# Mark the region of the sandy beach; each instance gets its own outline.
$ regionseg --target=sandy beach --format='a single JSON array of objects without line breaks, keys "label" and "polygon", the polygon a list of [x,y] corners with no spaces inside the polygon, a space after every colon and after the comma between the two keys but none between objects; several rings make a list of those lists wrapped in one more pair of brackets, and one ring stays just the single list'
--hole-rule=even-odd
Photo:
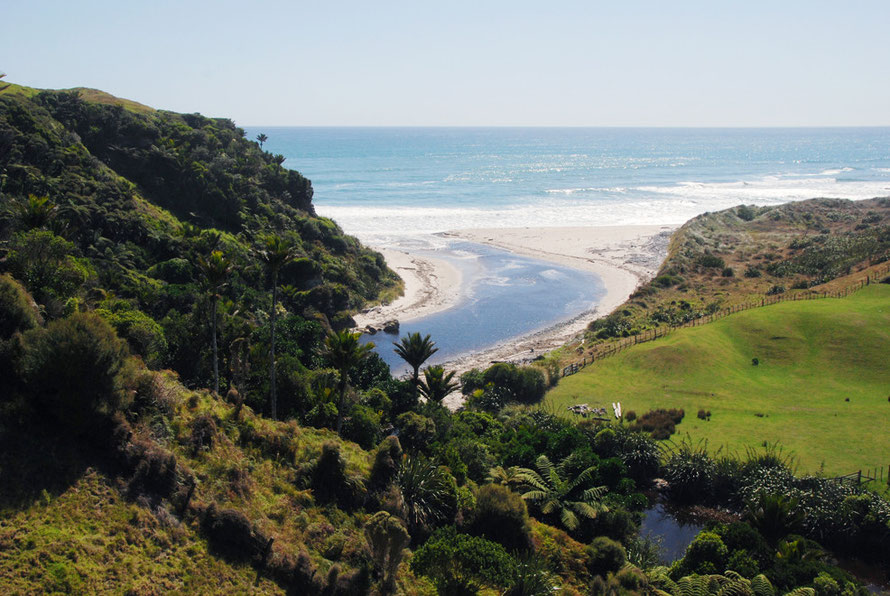
[{"label": "sandy beach", "polygon": [[[460,373],[475,367],[483,367],[494,361],[527,362],[541,354],[561,346],[576,336],[594,319],[607,314],[623,303],[640,283],[651,278],[659,268],[666,254],[670,235],[677,226],[661,225],[634,226],[486,228],[450,231],[440,236],[493,246],[514,253],[594,273],[601,278],[607,293],[595,307],[572,318],[547,328],[504,342],[489,349],[464,356],[446,363],[446,367]],[[454,305],[460,296],[461,272],[444,260],[397,250],[381,250],[389,265],[405,280],[405,295],[389,305],[375,307],[354,317],[360,330],[369,324],[379,328],[388,319],[409,320],[429,315]]]},{"label": "sandy beach", "polygon": [[448,308],[456,303],[459,298],[462,279],[462,273],[447,261],[427,256],[421,256],[400,250],[380,248],[374,248],[384,256],[388,266],[398,274],[404,282],[404,292],[402,296],[389,304],[376,306],[354,315],[357,329],[364,329],[369,326],[379,329],[388,321],[395,320],[402,321],[420,318]]}]

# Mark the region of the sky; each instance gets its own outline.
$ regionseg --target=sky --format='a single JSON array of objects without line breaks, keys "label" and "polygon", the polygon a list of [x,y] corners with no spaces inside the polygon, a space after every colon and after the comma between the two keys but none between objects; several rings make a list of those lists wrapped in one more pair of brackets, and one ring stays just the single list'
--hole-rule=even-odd
[{"label": "sky", "polygon": [[890,126],[890,4],[887,0],[838,2],[777,0],[637,1],[483,0],[417,1],[181,1],[0,0],[0,68],[8,81],[41,88],[93,87],[161,109],[231,118],[243,126]]}]

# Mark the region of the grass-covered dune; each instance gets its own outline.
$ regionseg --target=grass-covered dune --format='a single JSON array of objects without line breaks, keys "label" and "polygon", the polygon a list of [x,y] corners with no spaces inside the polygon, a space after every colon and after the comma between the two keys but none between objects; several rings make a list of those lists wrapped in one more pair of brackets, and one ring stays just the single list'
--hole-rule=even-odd
[{"label": "grass-covered dune", "polygon": [[[885,430],[890,424],[890,285],[876,283],[844,299],[830,299],[783,303],[739,313],[705,326],[683,329],[657,341],[635,346],[614,357],[600,361],[565,379],[547,395],[547,401],[560,411],[573,404],[606,405],[620,400],[624,412],[635,411],[638,415],[655,408],[683,408],[686,415],[676,432],[707,441],[712,452],[720,447],[737,451],[774,442],[795,453],[803,470],[838,475],[887,464],[890,439]],[[712,412],[709,421],[696,417],[700,408]]]}]

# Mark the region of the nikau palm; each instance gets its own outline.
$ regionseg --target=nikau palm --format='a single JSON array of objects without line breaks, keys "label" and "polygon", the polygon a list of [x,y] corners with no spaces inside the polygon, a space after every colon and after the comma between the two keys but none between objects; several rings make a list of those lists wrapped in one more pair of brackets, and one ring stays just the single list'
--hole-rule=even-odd
[{"label": "nikau palm", "polygon": [[446,396],[454,391],[459,387],[459,383],[452,380],[455,375],[453,371],[445,374],[444,367],[440,366],[429,366],[424,371],[424,380],[419,380],[419,387],[420,393],[429,400],[434,402],[441,403]]},{"label": "nikau palm", "polygon": [[412,379],[414,387],[414,394],[416,400],[419,390],[419,371],[424,362],[430,358],[438,350],[428,334],[423,338],[419,332],[409,334],[401,339],[395,346],[394,352],[404,360],[412,369]]},{"label": "nikau palm", "polygon": [[271,235],[266,238],[262,249],[257,252],[258,257],[263,263],[272,280],[272,307],[270,315],[270,403],[271,417],[277,420],[276,371],[275,342],[275,327],[277,312],[277,287],[278,273],[283,266],[295,258],[296,254],[294,247],[288,242],[276,235]]},{"label": "nikau palm", "polygon": [[373,342],[361,345],[359,341],[360,333],[351,333],[346,330],[337,332],[333,332],[326,337],[322,350],[322,354],[332,367],[338,370],[340,378],[338,385],[339,396],[337,410],[336,433],[341,433],[346,391],[348,384],[348,372],[369,355],[374,346]]},{"label": "nikau palm", "polygon": [[544,454],[535,461],[539,472],[526,468],[517,469],[517,478],[522,484],[521,495],[523,499],[535,505],[544,515],[556,517],[565,528],[570,531],[575,530],[580,524],[579,516],[593,519],[600,513],[608,510],[601,500],[607,489],[606,487],[590,487],[596,467],[589,467],[572,479],[563,477],[562,465],[554,466]]},{"label": "nikau palm", "polygon": [[220,297],[219,292],[226,283],[233,266],[221,251],[215,250],[206,258],[199,256],[197,262],[198,269],[201,275],[202,287],[209,292],[211,301],[211,317],[214,394],[219,395],[218,347],[217,342],[217,304]]}]

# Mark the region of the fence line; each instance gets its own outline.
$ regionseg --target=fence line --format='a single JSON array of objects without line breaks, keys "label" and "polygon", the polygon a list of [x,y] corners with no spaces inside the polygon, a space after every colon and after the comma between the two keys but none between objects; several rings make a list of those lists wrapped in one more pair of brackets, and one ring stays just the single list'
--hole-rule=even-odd
[{"label": "fence line", "polygon": [[649,342],[665,336],[677,329],[699,326],[724,318],[732,314],[755,308],[759,308],[787,301],[810,300],[845,297],[869,285],[880,277],[890,272],[890,263],[886,263],[867,272],[864,277],[849,285],[834,291],[812,291],[789,294],[783,293],[763,296],[759,301],[755,300],[733,305],[715,312],[697,317],[680,325],[671,325],[659,326],[616,341],[606,341],[595,344],[589,353],[581,360],[570,364],[562,368],[562,378],[576,373],[590,363],[610,357],[633,345]]}]

